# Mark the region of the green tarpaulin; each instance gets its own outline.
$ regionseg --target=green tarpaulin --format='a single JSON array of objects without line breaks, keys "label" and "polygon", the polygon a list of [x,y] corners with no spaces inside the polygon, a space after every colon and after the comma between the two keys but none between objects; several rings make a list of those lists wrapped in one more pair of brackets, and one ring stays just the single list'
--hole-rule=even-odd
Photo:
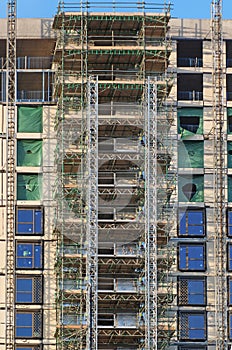
[{"label": "green tarpaulin", "polygon": [[182,139],[183,138],[188,136],[192,136],[196,134],[203,134],[203,108],[189,108],[185,107],[187,108],[179,108],[177,113],[178,115],[178,134],[181,134]]},{"label": "green tarpaulin", "polygon": [[20,166],[41,166],[42,164],[42,141],[40,140],[18,140],[17,145],[17,165]]},{"label": "green tarpaulin", "polygon": [[18,110],[18,132],[33,133],[41,133],[43,132],[42,113],[42,107],[19,107]]},{"label": "green tarpaulin", "polygon": [[178,179],[178,200],[181,202],[203,202],[204,200],[204,176],[202,175],[188,175],[186,176],[179,176]]},{"label": "green tarpaulin", "polygon": [[18,174],[17,179],[17,199],[20,200],[40,200],[42,197],[42,175],[40,174]]},{"label": "green tarpaulin", "polygon": [[201,141],[180,141],[178,145],[178,167],[181,168],[203,168],[204,166],[204,143]]}]

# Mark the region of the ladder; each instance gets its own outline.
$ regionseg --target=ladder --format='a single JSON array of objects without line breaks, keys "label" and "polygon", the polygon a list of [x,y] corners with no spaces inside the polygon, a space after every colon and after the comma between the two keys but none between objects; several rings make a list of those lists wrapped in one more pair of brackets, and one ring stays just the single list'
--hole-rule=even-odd
[{"label": "ladder", "polygon": [[6,137],[7,145],[7,158],[6,179],[7,183],[6,202],[6,232],[7,236],[6,239],[6,342],[6,350],[14,350],[14,296],[15,292],[14,290],[15,283],[14,279],[15,273],[14,231],[15,215],[15,99],[15,90],[16,54],[16,1],[8,1],[7,46],[7,71],[6,94],[7,122],[7,133]]},{"label": "ladder", "polygon": [[213,109],[214,151],[214,209],[215,231],[215,267],[216,271],[215,276],[215,312],[217,332],[216,337],[216,349],[224,350],[228,347],[226,346],[227,332],[227,319],[226,280],[226,247],[225,214],[226,210],[225,205],[225,156],[224,133],[223,129],[224,125],[223,85],[223,69],[222,26],[222,0],[212,0],[211,6],[212,10],[211,16],[212,30],[212,46],[213,70],[212,74],[213,92]]}]

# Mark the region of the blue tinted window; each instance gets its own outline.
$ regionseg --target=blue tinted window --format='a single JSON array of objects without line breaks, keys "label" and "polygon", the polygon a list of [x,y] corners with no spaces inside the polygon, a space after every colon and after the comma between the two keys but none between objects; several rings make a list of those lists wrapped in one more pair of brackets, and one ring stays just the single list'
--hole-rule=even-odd
[{"label": "blue tinted window", "polygon": [[229,317],[229,336],[231,340],[232,338],[232,314],[230,314]]},{"label": "blue tinted window", "polygon": [[189,278],[180,278],[179,283],[179,303],[182,305],[204,305],[205,303],[205,280],[203,279]]},{"label": "blue tinted window", "polygon": [[32,337],[33,333],[32,330],[33,314],[31,313],[17,313],[16,316],[16,337]]},{"label": "blue tinted window", "polygon": [[18,207],[17,212],[17,218],[16,233],[21,234],[42,234],[43,230],[43,220],[42,209],[35,208],[27,209],[19,209]]},{"label": "blue tinted window", "polygon": [[232,236],[232,211],[228,211],[228,236]]},{"label": "blue tinted window", "polygon": [[200,271],[205,269],[205,260],[204,245],[195,245],[191,244],[187,245],[188,244],[180,244],[179,249],[179,269],[184,270],[195,270]]},{"label": "blue tinted window", "polygon": [[16,303],[42,303],[42,276],[34,276],[30,277],[24,276],[17,276],[16,279]]},{"label": "blue tinted window", "polygon": [[19,268],[42,268],[42,247],[40,243],[17,243],[17,250],[16,267]]},{"label": "blue tinted window", "polygon": [[179,324],[180,328],[180,332],[179,332],[181,340],[195,340],[193,339],[200,340],[205,340],[206,338],[206,321],[205,314],[203,313],[195,313],[183,312],[181,313],[180,314],[180,320]]},{"label": "blue tinted window", "polygon": [[40,338],[42,334],[42,315],[41,311],[24,312],[18,311],[16,313],[16,337],[23,338]]},{"label": "blue tinted window", "polygon": [[229,294],[229,305],[232,305],[232,279],[229,279],[229,290],[228,288]]},{"label": "blue tinted window", "polygon": [[202,210],[184,210],[186,211],[181,210],[179,213],[179,235],[183,235],[188,236],[188,235],[193,236],[203,236],[204,234],[204,211]]},{"label": "blue tinted window", "polygon": [[231,243],[228,247],[228,266],[229,270],[232,270],[232,247]]}]

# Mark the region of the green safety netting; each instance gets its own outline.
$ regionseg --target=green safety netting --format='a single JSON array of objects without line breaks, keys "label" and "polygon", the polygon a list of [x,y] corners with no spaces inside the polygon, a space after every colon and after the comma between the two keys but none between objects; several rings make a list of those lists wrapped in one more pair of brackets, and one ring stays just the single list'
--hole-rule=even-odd
[{"label": "green safety netting", "polygon": [[228,142],[227,145],[227,156],[228,168],[232,168],[232,142]]},{"label": "green safety netting", "polygon": [[178,145],[178,167],[183,168],[203,168],[204,166],[204,143],[201,141],[180,141]]},{"label": "green safety netting", "polygon": [[20,166],[41,166],[42,164],[42,141],[40,140],[18,140],[17,143],[17,165]]},{"label": "green safety netting", "polygon": [[232,134],[232,108],[230,107],[228,108],[227,109],[227,130],[228,134]]},{"label": "green safety netting", "polygon": [[42,133],[43,129],[42,114],[42,107],[19,107],[18,110],[18,132],[33,133]]},{"label": "green safety netting", "polygon": [[187,175],[185,176],[179,176],[178,179],[178,198],[179,202],[203,202],[204,200],[204,176],[202,175]]},{"label": "green safety netting", "polygon": [[17,199],[20,200],[37,200],[41,199],[42,195],[42,175],[40,174],[18,174],[17,179]]},{"label": "green safety netting", "polygon": [[188,107],[184,108],[179,108],[177,113],[178,115],[178,134],[181,134],[182,139],[183,138],[188,136],[192,136],[196,134],[203,134],[203,108],[191,108]]}]

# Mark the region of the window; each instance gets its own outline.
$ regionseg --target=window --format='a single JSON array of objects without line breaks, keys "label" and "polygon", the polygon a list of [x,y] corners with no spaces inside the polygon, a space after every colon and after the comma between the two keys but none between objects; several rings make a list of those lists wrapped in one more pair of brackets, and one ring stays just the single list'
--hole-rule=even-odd
[{"label": "window", "polygon": [[32,345],[30,346],[16,346],[16,349],[14,350],[42,350],[42,346],[38,345]]},{"label": "window", "polygon": [[202,244],[195,244],[197,245],[191,244],[180,244],[179,247],[179,269],[189,271],[193,270],[197,271],[201,271],[205,270],[205,246]]},{"label": "window", "polygon": [[232,271],[232,244],[229,244],[228,247],[228,267],[229,271]]},{"label": "window", "polygon": [[181,346],[177,349],[182,350],[205,350],[208,349],[204,346]]},{"label": "window", "polygon": [[182,236],[204,236],[205,232],[204,231],[204,211],[202,210],[180,210],[179,213],[179,235]]},{"label": "window", "polygon": [[228,301],[229,305],[232,305],[232,278],[229,278],[228,283],[228,294],[229,292]]},{"label": "window", "polygon": [[42,208],[17,208],[17,215],[16,230],[16,234],[23,234],[23,235],[27,234],[31,235],[35,234],[39,234],[39,235],[43,233],[43,215]]},{"label": "window", "polygon": [[31,277],[23,276],[17,276],[16,279],[16,303],[42,303],[42,276],[35,276]]},{"label": "window", "polygon": [[21,338],[41,338],[42,336],[42,312],[40,311],[25,312],[21,311],[17,311],[16,314],[16,337]]},{"label": "window", "polygon": [[206,317],[205,313],[184,312],[180,312],[179,319],[179,335],[181,340],[205,340],[206,338]]},{"label": "window", "polygon": [[229,337],[231,341],[232,339],[232,313],[229,313]]},{"label": "window", "polygon": [[16,247],[17,254],[16,259],[16,267],[19,268],[25,268],[29,269],[38,268],[42,268],[42,244],[40,243],[22,243],[17,242]]},{"label": "window", "polygon": [[206,300],[206,292],[205,294],[206,286],[206,282],[204,278],[198,278],[184,277],[179,279],[179,304],[182,305],[205,305]]},{"label": "window", "polygon": [[227,217],[227,223],[228,227],[227,228],[228,236],[231,237],[232,237],[232,210],[228,210]]}]

